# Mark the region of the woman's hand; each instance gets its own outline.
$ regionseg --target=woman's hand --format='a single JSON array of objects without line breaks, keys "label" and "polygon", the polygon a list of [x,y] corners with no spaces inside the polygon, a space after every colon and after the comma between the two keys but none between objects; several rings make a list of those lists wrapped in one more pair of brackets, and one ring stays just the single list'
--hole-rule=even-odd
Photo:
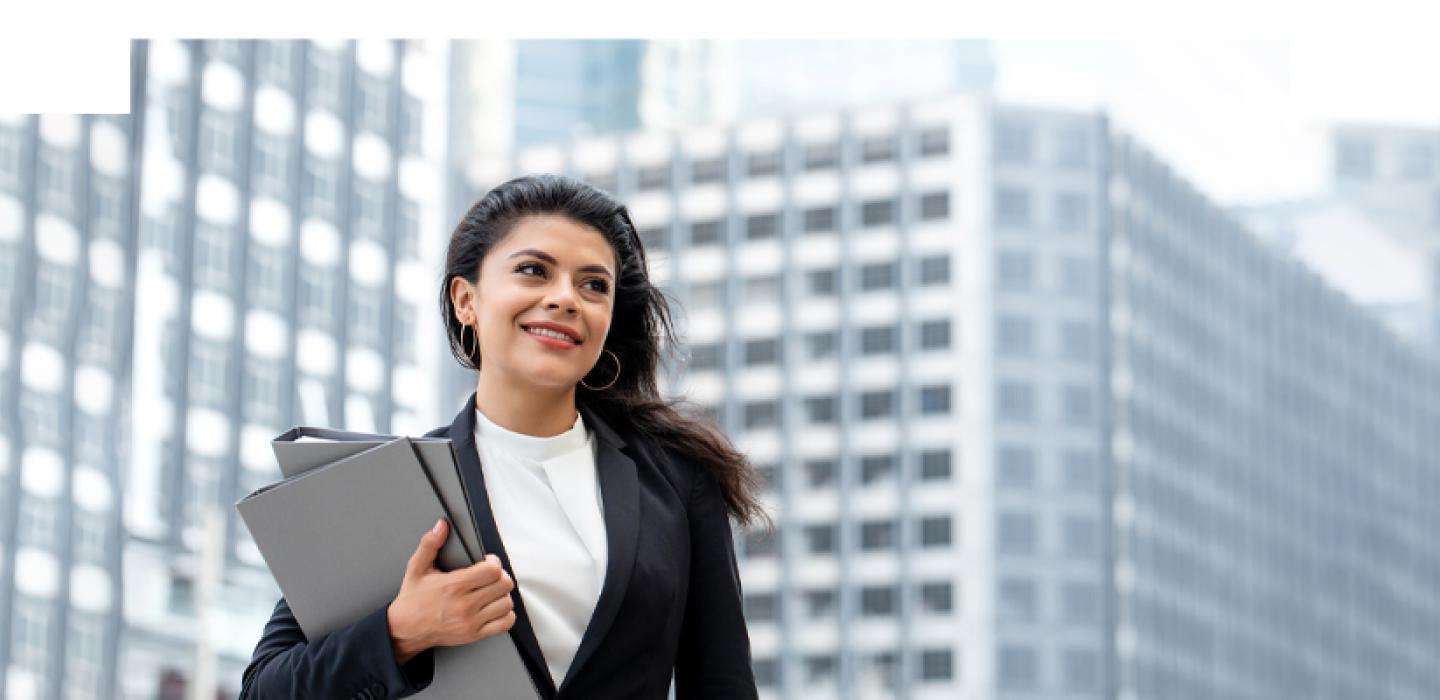
[{"label": "woman's hand", "polygon": [[401,589],[386,611],[395,658],[402,665],[421,652],[434,646],[459,646],[508,631],[516,620],[510,593],[515,586],[495,555],[486,555],[482,561],[462,569],[444,573],[434,566],[434,561],[448,534],[448,523],[442,519],[423,537],[408,563]]}]

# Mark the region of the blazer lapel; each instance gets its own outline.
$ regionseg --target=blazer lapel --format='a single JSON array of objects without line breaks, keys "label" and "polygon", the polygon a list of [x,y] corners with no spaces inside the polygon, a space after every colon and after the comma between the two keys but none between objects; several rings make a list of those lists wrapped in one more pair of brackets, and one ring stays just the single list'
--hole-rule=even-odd
[{"label": "blazer lapel", "polygon": [[510,630],[511,639],[515,642],[532,677],[543,681],[538,689],[544,699],[556,696],[556,681],[552,679],[527,614],[520,594],[522,582],[515,576],[495,522],[474,437],[475,425],[475,397],[473,393],[465,408],[461,410],[452,423],[449,434],[469,499],[473,519],[480,531],[483,546],[486,552],[496,554],[505,569],[516,583],[516,589],[511,593],[517,620]]},{"label": "blazer lapel", "polygon": [[639,488],[635,462],[621,450],[627,445],[615,431],[592,411],[582,406],[580,409],[585,425],[595,432],[597,445],[596,465],[607,535],[608,561],[601,593],[571,665],[560,685],[562,691],[591,658],[612,625],[624,596],[634,566],[639,530]]}]

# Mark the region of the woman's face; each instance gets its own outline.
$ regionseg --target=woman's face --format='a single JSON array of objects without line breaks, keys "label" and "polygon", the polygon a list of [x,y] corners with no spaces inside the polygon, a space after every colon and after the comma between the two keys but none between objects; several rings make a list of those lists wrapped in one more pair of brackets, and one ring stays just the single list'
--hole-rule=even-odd
[{"label": "woman's face", "polygon": [[[617,269],[615,252],[598,230],[562,215],[543,214],[523,217],[492,247],[482,261],[477,283],[473,286],[459,277],[452,279],[450,292],[458,320],[478,331],[482,372],[503,374],[506,380],[557,389],[573,388],[597,363],[610,326]],[[467,330],[463,340],[474,343]]]}]

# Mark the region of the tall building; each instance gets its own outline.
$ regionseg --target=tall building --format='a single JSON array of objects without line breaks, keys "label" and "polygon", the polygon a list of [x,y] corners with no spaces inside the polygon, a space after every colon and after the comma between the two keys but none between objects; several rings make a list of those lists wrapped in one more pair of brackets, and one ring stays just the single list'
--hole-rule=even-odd
[{"label": "tall building", "polygon": [[434,381],[443,333],[433,311],[432,277],[440,258],[445,47],[417,42],[157,41],[134,44],[134,111],[130,117],[41,117],[9,122],[0,131],[0,263],[20,284],[6,285],[3,442],[4,554],[0,666],[9,698],[111,697],[176,698],[213,687],[225,698],[238,693],[242,670],[280,592],[232,506],[240,497],[280,476],[267,447],[270,438],[294,424],[331,425],[366,431],[417,433],[436,424]]},{"label": "tall building", "polygon": [[127,119],[120,117],[32,116],[0,120],[0,377],[0,614],[0,695],[13,698],[110,697],[117,673],[116,660],[121,631],[122,464],[114,457],[124,449],[129,412],[125,399],[134,285],[129,271],[134,251],[132,149]]},{"label": "tall building", "polygon": [[1333,285],[1381,318],[1397,336],[1440,352],[1440,128],[1345,124],[1332,128],[1330,144],[1330,180],[1326,190],[1306,199],[1243,208],[1238,213],[1266,242],[1305,262]]},{"label": "tall building", "polygon": [[524,149],[477,170],[476,193],[519,172],[568,172],[624,198],[650,251],[654,275],[678,305],[685,348],[669,366],[664,391],[700,403],[768,475],[777,531],[737,533],[756,675],[766,697],[1045,698],[1422,697],[1437,684],[1436,589],[1440,562],[1423,540],[1440,522],[1425,500],[1440,490],[1433,426],[1440,425],[1440,369],[1296,263],[1269,250],[1101,115],[1014,108],[972,95],[806,113],[675,131],[651,131]]},{"label": "tall building", "polygon": [[521,40],[514,43],[515,145],[522,146],[565,140],[589,133],[609,134],[633,130],[640,126],[641,65],[646,51],[646,42],[641,40]]}]

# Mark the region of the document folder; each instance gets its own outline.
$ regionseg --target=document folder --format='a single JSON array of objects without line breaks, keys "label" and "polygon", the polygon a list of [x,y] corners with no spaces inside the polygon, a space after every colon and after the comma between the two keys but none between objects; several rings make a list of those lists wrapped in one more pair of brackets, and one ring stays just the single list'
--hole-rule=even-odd
[{"label": "document folder", "polygon": [[[236,505],[306,637],[311,640],[356,621],[393,600],[400,588],[407,562],[423,535],[441,517],[451,518],[452,535],[437,555],[436,567],[446,571],[468,565],[482,552],[449,440],[362,435],[360,440],[337,439],[352,434],[306,428],[289,431],[273,442],[286,479],[255,491]],[[510,634],[493,636],[462,647],[434,647],[434,676],[431,685],[416,696],[431,700],[470,698],[527,699],[539,697]],[[303,431],[319,441],[295,441]]]}]

